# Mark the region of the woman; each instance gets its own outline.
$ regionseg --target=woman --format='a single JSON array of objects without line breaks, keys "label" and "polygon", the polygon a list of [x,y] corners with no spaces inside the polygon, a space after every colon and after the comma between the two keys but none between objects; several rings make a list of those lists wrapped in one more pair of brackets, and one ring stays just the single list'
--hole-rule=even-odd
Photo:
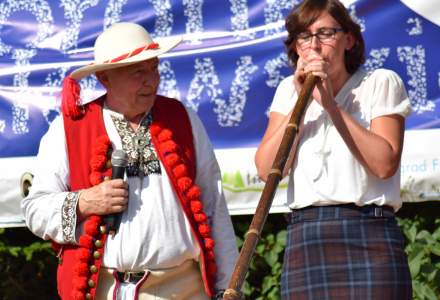
[{"label": "woman", "polygon": [[392,71],[381,69],[368,73],[360,67],[364,60],[364,43],[359,26],[350,17],[344,6],[337,0],[306,0],[292,11],[285,22],[289,37],[285,42],[290,60],[296,68],[295,73],[281,82],[276,92],[271,108],[268,126],[256,154],[255,161],[260,176],[264,181],[267,177],[306,74],[310,73],[320,78],[312,94],[313,99],[306,112],[301,125],[298,137],[283,174],[289,173],[288,203],[293,212],[289,217],[288,236],[281,282],[283,299],[412,299],[411,282],[402,234],[395,221],[394,214],[401,206],[399,169],[404,137],[404,118],[410,113],[410,103],[401,79]]}]

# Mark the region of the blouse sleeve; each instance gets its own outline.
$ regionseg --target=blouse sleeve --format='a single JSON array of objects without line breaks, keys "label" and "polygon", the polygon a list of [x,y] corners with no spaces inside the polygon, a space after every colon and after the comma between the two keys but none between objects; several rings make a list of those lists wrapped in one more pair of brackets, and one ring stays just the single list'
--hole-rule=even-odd
[{"label": "blouse sleeve", "polygon": [[397,114],[407,118],[411,111],[411,105],[404,85],[400,77],[394,72],[390,70],[380,69],[372,73],[374,87],[372,97],[372,102],[371,119],[386,115]]},{"label": "blouse sleeve", "polygon": [[291,111],[294,105],[295,101],[292,100],[296,98],[296,93],[293,82],[293,76],[288,76],[280,82],[277,88],[270,108],[270,112],[277,112],[286,115]]}]

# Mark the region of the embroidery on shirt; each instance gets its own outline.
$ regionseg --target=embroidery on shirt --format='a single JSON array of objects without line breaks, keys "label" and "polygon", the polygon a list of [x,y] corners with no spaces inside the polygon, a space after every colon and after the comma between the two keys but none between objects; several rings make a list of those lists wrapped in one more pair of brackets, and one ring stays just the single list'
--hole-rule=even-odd
[{"label": "embroidery on shirt", "polygon": [[153,145],[151,142],[151,134],[149,128],[152,121],[152,116],[150,112],[141,122],[137,130],[136,131],[131,128],[127,120],[124,118],[113,115],[111,117],[121,138],[123,150],[127,153],[129,159],[127,169],[127,177],[138,177],[148,176],[150,174],[161,174],[161,170],[159,161]]},{"label": "embroidery on shirt", "polygon": [[66,197],[63,203],[62,208],[62,226],[63,238],[65,242],[71,243],[75,243],[75,239],[76,217],[76,210],[77,204],[79,197],[80,192],[69,192]]}]

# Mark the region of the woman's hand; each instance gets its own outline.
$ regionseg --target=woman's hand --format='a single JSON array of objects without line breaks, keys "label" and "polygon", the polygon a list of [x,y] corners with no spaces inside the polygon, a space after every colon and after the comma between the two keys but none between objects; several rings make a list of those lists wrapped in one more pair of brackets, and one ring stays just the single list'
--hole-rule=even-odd
[{"label": "woman's hand", "polygon": [[310,73],[320,78],[312,94],[313,98],[325,109],[333,105],[335,105],[332,85],[328,73],[329,67],[329,63],[319,55],[315,53],[311,53],[307,59],[301,57],[298,59],[297,66],[294,76],[294,82],[295,88],[298,94],[299,94],[303,86],[306,76]]},{"label": "woman's hand", "polygon": [[83,190],[78,201],[77,211],[79,220],[82,220],[91,215],[104,215],[116,213],[124,211],[127,207],[128,203],[128,184],[121,179],[114,179],[112,180],[106,180],[99,184],[90,188]]}]

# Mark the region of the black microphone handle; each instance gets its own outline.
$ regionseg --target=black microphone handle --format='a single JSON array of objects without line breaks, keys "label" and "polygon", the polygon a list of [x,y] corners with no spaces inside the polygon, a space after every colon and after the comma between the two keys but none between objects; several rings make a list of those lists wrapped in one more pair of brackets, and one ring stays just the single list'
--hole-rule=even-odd
[{"label": "black microphone handle", "polygon": [[[121,221],[122,216],[122,212],[118,213],[116,213],[110,214],[105,217],[105,221],[108,226],[108,231],[116,233],[119,229],[119,228]],[[112,179],[124,179],[125,169],[125,167],[119,166],[112,166]]]}]

